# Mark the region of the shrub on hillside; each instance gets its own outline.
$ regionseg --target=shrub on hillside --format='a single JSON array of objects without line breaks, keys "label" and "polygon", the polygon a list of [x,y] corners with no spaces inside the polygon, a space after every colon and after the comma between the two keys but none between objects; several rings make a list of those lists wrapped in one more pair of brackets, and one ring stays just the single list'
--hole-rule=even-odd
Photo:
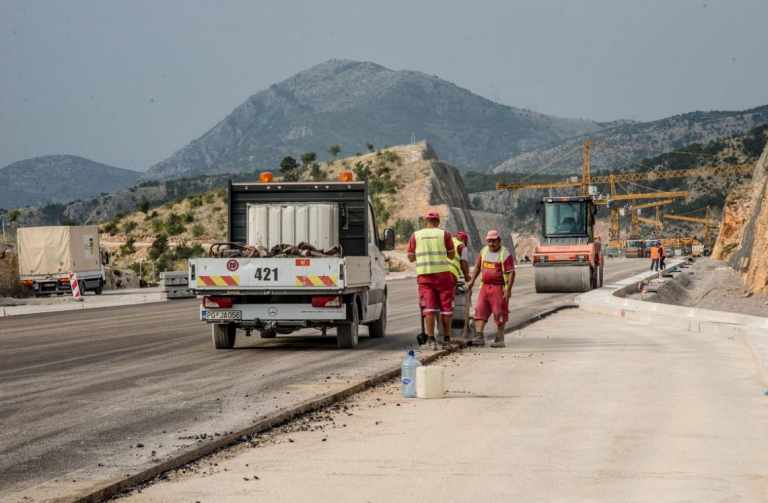
[{"label": "shrub on hillside", "polygon": [[114,222],[110,221],[105,224],[102,230],[104,233],[111,234],[117,234],[118,230],[117,226]]},{"label": "shrub on hillside", "polygon": [[132,255],[135,251],[135,240],[132,236],[127,239],[126,243],[120,246],[120,251],[123,256]]},{"label": "shrub on hillside", "polygon": [[191,231],[194,238],[198,238],[202,236],[205,232],[205,231],[204,227],[199,223],[197,223],[192,227]]},{"label": "shrub on hillside", "polygon": [[162,234],[158,234],[150,247],[149,252],[150,258],[156,260],[165,253],[168,247],[168,236]]},{"label": "shrub on hillside", "polygon": [[179,215],[172,211],[166,218],[165,229],[169,236],[177,235],[183,233],[186,229],[184,224],[183,217]]},{"label": "shrub on hillside", "polygon": [[128,221],[123,224],[123,232],[126,234],[130,233],[138,227],[138,224],[134,221]]}]

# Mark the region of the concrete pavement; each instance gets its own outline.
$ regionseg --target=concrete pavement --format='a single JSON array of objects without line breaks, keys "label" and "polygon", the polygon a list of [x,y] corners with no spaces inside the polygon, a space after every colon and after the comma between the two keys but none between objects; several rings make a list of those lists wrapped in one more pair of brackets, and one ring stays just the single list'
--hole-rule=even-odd
[{"label": "concrete pavement", "polygon": [[510,336],[506,350],[472,349],[442,359],[448,392],[444,400],[401,399],[398,383],[379,386],[331,407],[168,474],[163,481],[132,491],[129,502],[352,501],[418,501],[719,502],[768,502],[768,398],[762,395],[761,377],[749,349],[737,340],[710,334],[699,334],[569,309]]},{"label": "concrete pavement", "polygon": [[[267,418],[295,408],[298,404],[334,393],[398,367],[403,348],[413,344],[419,327],[415,280],[390,282],[388,336],[382,340],[362,337],[359,348],[349,351],[337,350],[334,337],[318,337],[316,331],[273,339],[245,338],[240,331],[234,351],[214,351],[210,338],[210,327],[198,321],[198,301],[190,300],[0,318],[0,501],[17,501],[25,497],[41,500],[87,493],[113,480],[118,480]],[[512,325],[544,310],[572,302],[576,294],[535,294],[531,268],[520,269],[512,297]],[[645,260],[608,260],[605,281],[615,281],[646,268]]]}]

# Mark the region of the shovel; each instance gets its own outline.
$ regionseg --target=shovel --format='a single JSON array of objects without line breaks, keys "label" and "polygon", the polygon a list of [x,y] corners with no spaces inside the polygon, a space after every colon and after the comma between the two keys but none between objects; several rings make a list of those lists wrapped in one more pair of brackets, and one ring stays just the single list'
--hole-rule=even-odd
[{"label": "shovel", "polygon": [[421,302],[419,302],[420,313],[421,329],[421,333],[417,335],[417,341],[420,346],[426,343],[428,336],[425,331],[425,322],[423,312],[423,306],[421,306]]}]

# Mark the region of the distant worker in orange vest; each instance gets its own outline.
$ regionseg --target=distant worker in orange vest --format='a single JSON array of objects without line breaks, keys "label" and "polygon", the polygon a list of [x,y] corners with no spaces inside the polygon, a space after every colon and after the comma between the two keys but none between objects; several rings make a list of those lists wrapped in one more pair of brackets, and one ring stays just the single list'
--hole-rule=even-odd
[{"label": "distant worker in orange vest", "polygon": [[659,267],[662,272],[665,268],[665,260],[667,256],[666,248],[662,245],[660,246],[659,257]]},{"label": "distant worker in orange vest", "polygon": [[656,241],[652,247],[650,252],[651,264],[650,271],[659,271],[660,253],[660,242]]},{"label": "distant worker in orange vest", "polygon": [[442,322],[438,329],[442,328],[443,341],[442,349],[451,350],[450,333],[453,313],[454,291],[454,276],[451,270],[451,263],[456,255],[455,246],[451,234],[440,228],[440,213],[431,210],[425,216],[425,228],[412,233],[407,250],[409,262],[416,262],[419,301],[425,321],[428,337],[425,343],[421,345],[422,349],[437,350],[437,341],[435,337],[436,316],[440,315]]}]

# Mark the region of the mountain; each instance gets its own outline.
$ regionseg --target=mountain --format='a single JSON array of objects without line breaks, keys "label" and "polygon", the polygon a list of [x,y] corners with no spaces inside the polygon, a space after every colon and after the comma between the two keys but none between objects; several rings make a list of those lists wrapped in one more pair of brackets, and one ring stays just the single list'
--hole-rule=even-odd
[{"label": "mountain", "polygon": [[322,159],[330,145],[340,145],[344,156],[366,151],[366,143],[370,142],[377,148],[408,143],[412,134],[429,142],[447,160],[462,170],[487,170],[516,154],[561,139],[598,131],[610,125],[585,120],[560,118],[498,104],[474,94],[440,78],[413,71],[393,71],[373,63],[341,60],[332,60],[301,72],[252,96],[209,131],[148,171],[146,179],[165,179],[226,172],[251,172],[264,169],[275,170],[283,156],[290,155],[297,158],[306,151],[315,151]]},{"label": "mountain", "polygon": [[142,174],[137,172],[110,166],[79,157],[67,155],[52,155],[18,161],[0,169],[0,208],[11,208],[28,206],[37,206],[81,199],[117,190],[134,184]]},{"label": "mountain", "polygon": [[693,143],[702,144],[743,134],[768,121],[768,105],[744,111],[727,111],[693,112],[645,123],[625,124],[557,142],[513,156],[493,169],[495,173],[518,173],[531,172],[571,152],[566,159],[546,169],[543,174],[565,174],[576,175],[581,172],[581,145],[588,140],[596,144],[591,153],[591,165],[594,170],[612,170],[629,162],[635,162],[665,150],[674,150]]}]

